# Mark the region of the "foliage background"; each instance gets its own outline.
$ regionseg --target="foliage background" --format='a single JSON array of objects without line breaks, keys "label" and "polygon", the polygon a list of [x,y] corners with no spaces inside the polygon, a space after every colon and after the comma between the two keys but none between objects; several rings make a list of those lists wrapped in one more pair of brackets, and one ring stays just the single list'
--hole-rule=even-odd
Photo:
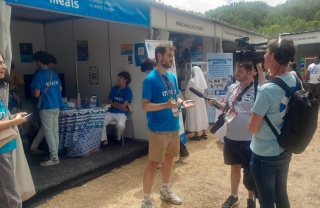
[{"label": "foliage background", "polygon": [[320,0],[288,0],[283,4],[273,7],[263,2],[244,2],[234,3],[211,10],[205,12],[205,16],[208,17],[218,19],[236,26],[258,32],[270,37],[278,37],[279,34],[286,33],[290,33],[320,30]]}]

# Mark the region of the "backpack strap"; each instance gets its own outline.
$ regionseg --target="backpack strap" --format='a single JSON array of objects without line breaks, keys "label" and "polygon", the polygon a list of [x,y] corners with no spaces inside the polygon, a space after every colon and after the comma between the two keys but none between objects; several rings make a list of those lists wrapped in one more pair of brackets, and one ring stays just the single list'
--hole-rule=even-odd
[{"label": "backpack strap", "polygon": [[[294,93],[292,89],[281,79],[277,77],[276,77],[268,81],[275,84],[276,84],[280,87],[286,92],[290,94],[292,96],[294,96]],[[278,141],[279,137],[280,136],[275,128],[268,117],[265,114],[264,118],[267,123],[277,138]],[[302,88],[301,83],[295,75],[294,76],[296,80],[296,90],[301,90]]]}]

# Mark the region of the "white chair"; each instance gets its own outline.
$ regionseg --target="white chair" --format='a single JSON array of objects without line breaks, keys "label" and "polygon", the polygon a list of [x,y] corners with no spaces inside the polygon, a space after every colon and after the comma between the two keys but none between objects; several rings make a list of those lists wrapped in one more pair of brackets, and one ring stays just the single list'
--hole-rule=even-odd
[{"label": "white chair", "polygon": [[[127,122],[130,122],[132,135],[132,138],[134,138],[134,131],[132,117],[131,117],[133,112],[129,111],[126,122],[126,128],[127,126]],[[107,125],[112,125],[113,127],[113,135],[115,135],[115,130],[117,123],[116,121],[113,121]],[[122,133],[121,138],[122,142],[122,146],[124,146],[124,137]]]}]

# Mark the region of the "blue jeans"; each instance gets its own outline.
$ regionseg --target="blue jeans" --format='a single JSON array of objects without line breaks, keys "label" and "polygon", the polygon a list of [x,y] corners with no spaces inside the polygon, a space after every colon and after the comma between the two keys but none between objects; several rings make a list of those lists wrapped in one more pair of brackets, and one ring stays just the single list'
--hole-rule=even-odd
[{"label": "blue jeans", "polygon": [[40,110],[40,116],[43,128],[44,128],[44,135],[46,139],[49,149],[50,155],[50,159],[58,158],[59,139],[58,124],[58,119],[60,111],[60,110],[61,109],[58,108],[54,109],[48,109]]},{"label": "blue jeans", "polygon": [[287,181],[289,166],[291,159],[292,154],[285,151],[278,156],[266,157],[260,156],[253,153],[250,163],[251,171],[253,177],[255,182],[258,193],[260,208],[274,208],[275,203],[277,208],[290,208],[289,200],[287,193]]}]

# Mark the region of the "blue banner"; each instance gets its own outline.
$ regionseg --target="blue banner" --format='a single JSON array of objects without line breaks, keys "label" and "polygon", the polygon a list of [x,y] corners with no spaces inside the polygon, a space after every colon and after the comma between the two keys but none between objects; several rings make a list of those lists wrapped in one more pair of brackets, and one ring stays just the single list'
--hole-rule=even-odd
[{"label": "blue banner", "polygon": [[79,16],[91,17],[132,24],[146,26],[150,26],[150,12],[151,0],[4,0],[6,2],[19,5],[23,5],[36,8],[40,8],[63,13],[71,14]]}]

